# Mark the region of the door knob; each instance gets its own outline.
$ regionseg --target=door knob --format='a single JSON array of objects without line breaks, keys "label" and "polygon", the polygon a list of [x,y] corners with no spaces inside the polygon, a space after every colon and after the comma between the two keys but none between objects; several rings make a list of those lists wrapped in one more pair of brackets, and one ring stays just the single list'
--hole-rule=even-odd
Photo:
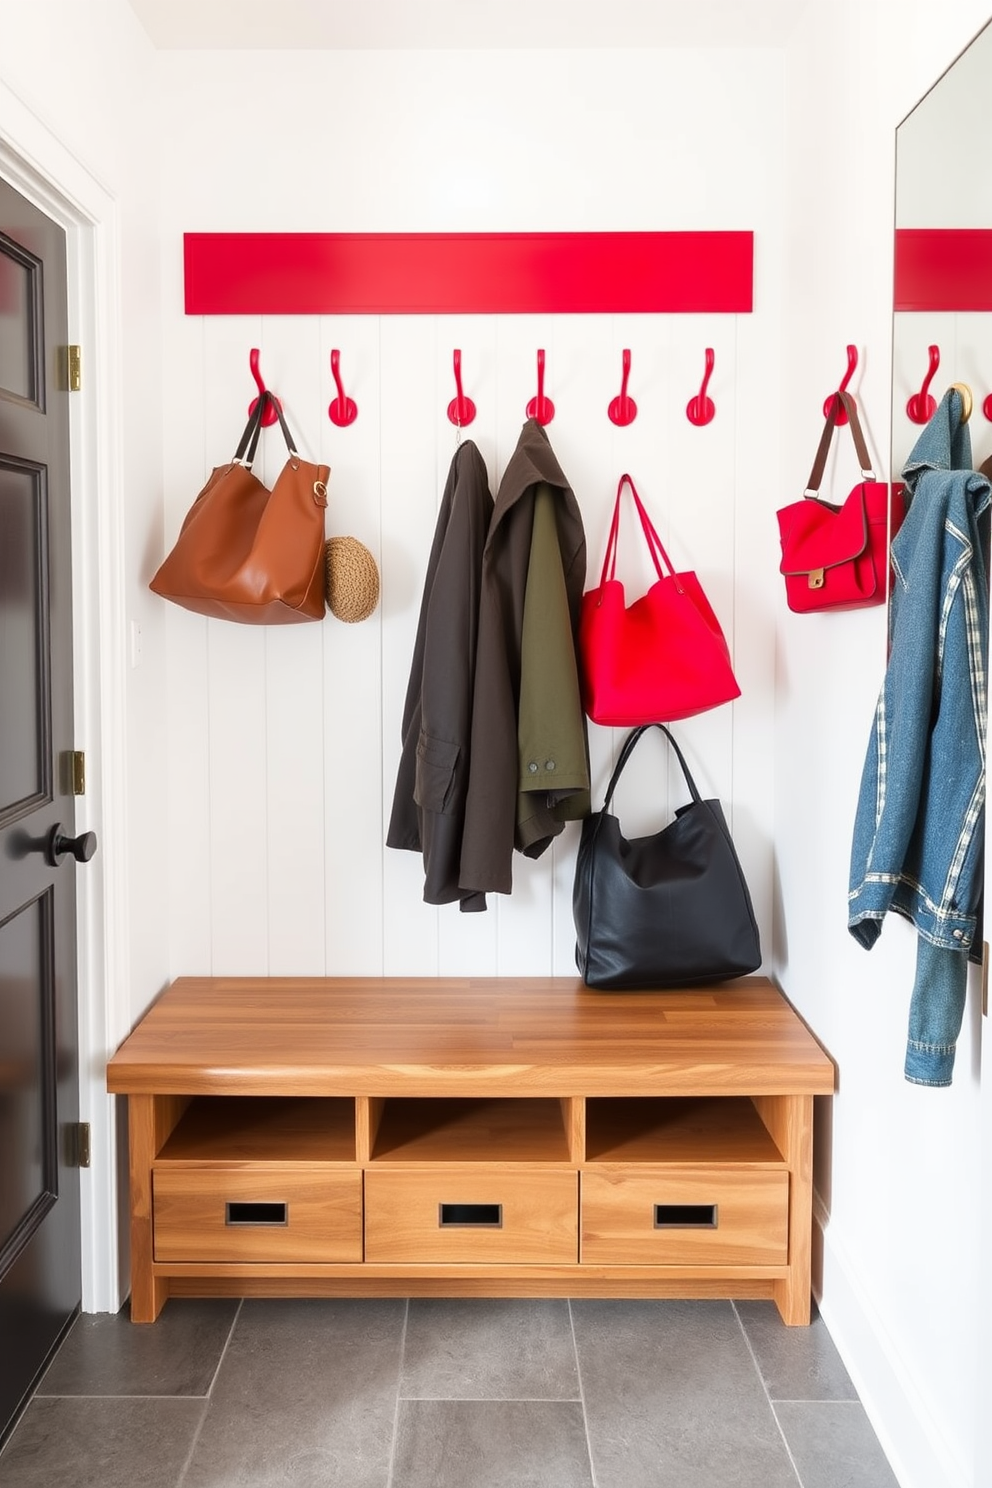
[{"label": "door knob", "polygon": [[65,837],[61,824],[56,824],[51,830],[46,840],[45,855],[50,865],[57,866],[64,855],[71,854],[77,862],[88,862],[97,850],[97,837],[93,831],[84,832],[75,837]]}]

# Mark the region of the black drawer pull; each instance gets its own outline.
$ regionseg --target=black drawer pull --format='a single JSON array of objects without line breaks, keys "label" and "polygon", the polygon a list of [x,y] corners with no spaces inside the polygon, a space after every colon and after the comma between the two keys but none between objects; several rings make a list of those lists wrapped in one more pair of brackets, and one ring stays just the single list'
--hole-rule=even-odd
[{"label": "black drawer pull", "polygon": [[284,1202],[227,1202],[225,1223],[230,1226],[236,1225],[255,1226],[284,1226],[288,1224],[288,1204]]},{"label": "black drawer pull", "polygon": [[717,1204],[655,1204],[654,1228],[718,1228]]},{"label": "black drawer pull", "polygon": [[484,1204],[462,1203],[440,1203],[439,1208],[439,1227],[471,1227],[502,1228],[502,1205],[497,1203]]}]

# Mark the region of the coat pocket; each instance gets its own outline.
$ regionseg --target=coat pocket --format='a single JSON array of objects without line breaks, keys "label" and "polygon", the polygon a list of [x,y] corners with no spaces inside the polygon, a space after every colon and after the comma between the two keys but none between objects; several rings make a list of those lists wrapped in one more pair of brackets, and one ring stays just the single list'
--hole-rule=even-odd
[{"label": "coat pocket", "polygon": [[417,805],[423,810],[441,814],[450,809],[453,791],[456,764],[460,751],[458,744],[429,736],[421,731],[417,747],[414,798]]}]

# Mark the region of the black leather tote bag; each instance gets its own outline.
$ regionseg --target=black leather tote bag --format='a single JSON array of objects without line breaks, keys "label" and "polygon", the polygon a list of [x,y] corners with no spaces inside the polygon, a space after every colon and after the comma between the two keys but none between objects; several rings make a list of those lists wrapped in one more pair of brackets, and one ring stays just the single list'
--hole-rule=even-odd
[{"label": "black leather tote bag", "polygon": [[[603,809],[583,820],[573,891],[577,966],[587,986],[610,989],[672,988],[725,980],[755,971],[761,963],[759,935],[748,890],[719,800],[702,800],[676,741],[662,723],[635,728],[625,740],[607,790]],[[634,747],[648,729],[657,727],[665,734],[681,765],[692,799],[676,811],[675,820],[657,834],[629,840],[623,836],[618,820],[609,810],[615,788]]]}]

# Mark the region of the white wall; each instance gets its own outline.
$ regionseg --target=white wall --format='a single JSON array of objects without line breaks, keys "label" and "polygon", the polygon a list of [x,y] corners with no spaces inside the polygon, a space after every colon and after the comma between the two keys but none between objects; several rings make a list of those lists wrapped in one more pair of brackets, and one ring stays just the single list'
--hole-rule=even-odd
[{"label": "white wall", "polygon": [[[866,954],[845,930],[851,827],[870,723],[885,664],[885,618],[882,609],[822,618],[791,616],[782,606],[778,619],[780,665],[776,700],[778,963],[782,984],[837,1061],[840,1081],[830,1120],[822,1124],[817,1166],[823,1241],[822,1309],[905,1488],[962,1488],[985,1481],[973,1464],[981,1420],[977,1295],[983,1250],[980,1225],[981,1174],[978,1009],[973,987],[952,1088],[934,1091],[905,1083],[902,1068],[916,941],[908,925],[887,922],[878,946]],[[785,350],[789,389],[783,439],[784,495],[799,494],[822,424],[819,403],[844,366],[844,343],[858,344],[862,363],[855,385],[877,457],[887,463],[889,439],[894,130],[897,124],[988,16],[986,4],[960,2],[937,13],[923,4],[888,5],[842,4],[808,22],[790,47],[788,207],[790,229]],[[925,333],[921,363],[897,368],[897,409],[926,371]],[[901,458],[910,425],[898,412],[892,439]],[[849,462],[837,470],[838,495],[845,494],[855,475]]]},{"label": "white wall", "polygon": [[[84,392],[73,404],[73,524],[76,643],[76,745],[88,753],[88,795],[78,803],[77,825],[97,828],[102,851],[78,880],[86,951],[81,966],[81,1112],[93,1125],[94,1168],[83,1175],[83,1302],[88,1308],[114,1307],[117,1299],[116,1249],[107,1230],[115,1187],[113,1113],[105,1093],[104,1060],[166,978],[165,857],[161,800],[166,744],[162,615],[141,582],[145,547],[160,544],[162,455],[157,86],[155,53],[125,0],[38,0],[29,6],[0,0],[0,153],[15,184],[28,191],[46,182],[41,203],[70,226],[70,336],[82,341]],[[135,671],[126,667],[124,633],[133,620],[143,631],[144,661]]]},{"label": "white wall", "polygon": [[[577,826],[537,863],[516,859],[514,892],[477,917],[423,906],[420,860],[382,847],[399,754],[400,722],[426,560],[455,433],[444,413],[453,394],[452,349],[461,348],[466,389],[480,410],[471,429],[497,487],[536,387],[536,349],[548,350],[546,390],[558,409],[548,434],[584,511],[591,573],[598,570],[619,475],[629,469],[678,566],[697,568],[729,636],[743,693],[740,702],[680,727],[701,787],[725,800],[769,945],[771,941],[772,588],[774,531],[765,503],[775,464],[760,406],[777,395],[778,281],[781,270],[781,60],[775,52],[163,54],[163,232],[167,349],[166,531],[171,538],[210,466],[230,457],[249,402],[248,350],[254,345],[306,451],[332,464],[328,532],[352,532],[376,551],[382,570],[382,606],[369,622],[256,631],[169,612],[172,968],[175,973],[567,973],[575,969],[571,885]],[[757,235],[756,313],[748,316],[184,318],[180,250],[182,230],[511,230],[753,228]],[[627,822],[636,827],[638,793],[665,819],[664,760],[653,740],[631,766]],[[684,412],[702,377],[705,346],[715,349],[714,423],[695,429]],[[328,422],[332,346],[360,416],[344,431]],[[626,430],[608,421],[625,347],[632,349],[631,391],[640,414]],[[601,796],[615,742],[612,731],[593,729],[594,788]],[[270,479],[282,458],[277,432],[265,448]],[[633,553],[636,529],[627,511],[622,541]]]},{"label": "white wall", "polygon": [[[165,750],[161,692],[155,672],[161,669],[162,617],[139,581],[143,552],[161,516],[161,305],[158,278],[158,122],[154,105],[157,58],[125,0],[46,0],[30,6],[0,0],[0,82],[71,155],[106,195],[111,216],[105,247],[115,258],[117,301],[100,306],[100,334],[111,342],[121,370],[120,407],[115,410],[115,441],[124,498],[112,518],[121,525],[123,600],[128,617],[142,626],[146,665],[129,673],[126,682],[129,816],[134,825],[129,878],[130,943],[136,995],[130,1005],[132,1013],[147,1002],[147,989],[163,977],[166,928],[161,917],[162,857],[148,840],[158,824],[158,798]],[[94,347],[84,345],[84,376],[95,373]]]}]

